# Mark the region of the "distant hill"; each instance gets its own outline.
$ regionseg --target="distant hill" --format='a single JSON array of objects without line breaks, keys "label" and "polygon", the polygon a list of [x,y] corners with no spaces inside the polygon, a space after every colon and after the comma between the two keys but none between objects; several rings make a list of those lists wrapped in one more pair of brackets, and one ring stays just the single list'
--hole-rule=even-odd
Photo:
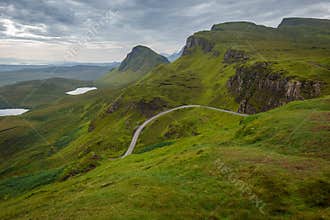
[{"label": "distant hill", "polygon": [[139,45],[133,48],[132,50],[121,63],[118,69],[115,69],[96,82],[102,86],[106,86],[119,87],[135,81],[139,79],[155,67],[161,64],[165,64],[169,63],[166,57],[158,54],[154,51],[147,47]]},{"label": "distant hill", "polygon": [[183,52],[183,47],[181,50],[172,54],[161,54],[164,56],[171,62],[173,62],[180,58]]},{"label": "distant hill", "polygon": [[165,57],[158,54],[149,48],[144,46],[139,45],[139,46],[134,47],[132,50],[122,62],[118,69],[121,72],[130,70],[134,72],[147,72],[151,70],[154,67],[160,64],[165,63],[169,63],[169,62]]},{"label": "distant hill", "polygon": [[95,66],[87,64],[83,64],[71,66],[50,66],[44,65],[40,66],[36,65],[0,65],[0,70],[1,68],[5,71],[0,71],[0,86],[12,84],[19,82],[26,81],[35,80],[39,80],[57,77],[62,78],[73,79],[87,81],[94,81],[108,72],[119,65],[119,63],[113,63],[108,65],[102,64],[104,65]]},{"label": "distant hill", "polygon": [[[19,70],[32,69],[41,69],[46,68],[61,67],[65,67],[84,66],[105,67],[111,68],[118,67],[120,64],[120,62],[100,63],[90,63],[72,62],[60,62],[62,63],[42,64],[38,65],[34,64],[0,64],[0,72],[15,71]],[[1,58],[0,60],[1,62]]]},{"label": "distant hill", "polygon": [[26,69],[38,69],[51,67],[48,65],[12,65],[4,64],[0,64],[0,72],[16,71]]},{"label": "distant hill", "polygon": [[21,107],[30,108],[38,106],[43,104],[50,103],[61,97],[66,96],[65,92],[72,90],[78,87],[87,86],[93,85],[93,82],[75,80],[71,79],[55,78],[50,78],[52,79],[37,80],[21,82],[16,84],[0,87],[0,108],[12,108]]}]

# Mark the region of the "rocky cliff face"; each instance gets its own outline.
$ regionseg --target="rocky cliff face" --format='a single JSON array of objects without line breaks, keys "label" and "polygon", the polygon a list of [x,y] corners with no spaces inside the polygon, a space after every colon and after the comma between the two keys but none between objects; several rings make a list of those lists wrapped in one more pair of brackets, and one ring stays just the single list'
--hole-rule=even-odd
[{"label": "rocky cliff face", "polygon": [[257,63],[251,66],[241,66],[236,69],[236,74],[230,78],[227,84],[229,91],[235,96],[236,100],[239,104],[239,108],[238,111],[244,113],[252,114],[269,110],[275,108],[291,101],[312,98],[320,96],[322,82],[308,80],[300,81],[289,77],[285,77],[282,72],[274,72],[271,68],[271,63],[262,62],[261,63]]},{"label": "rocky cliff face", "polygon": [[199,37],[193,35],[188,38],[185,46],[183,52],[183,56],[186,55],[190,54],[192,49],[196,47],[200,47],[205,53],[212,51],[214,44],[206,39]]}]

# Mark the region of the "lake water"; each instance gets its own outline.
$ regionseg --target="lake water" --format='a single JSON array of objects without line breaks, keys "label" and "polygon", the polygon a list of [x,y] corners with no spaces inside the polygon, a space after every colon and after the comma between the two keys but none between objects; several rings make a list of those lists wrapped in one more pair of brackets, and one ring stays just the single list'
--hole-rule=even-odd
[{"label": "lake water", "polygon": [[97,90],[97,88],[95,87],[80,87],[82,88],[78,88],[74,90],[66,92],[66,94],[71,95],[79,95],[84,94],[90,91]]},{"label": "lake water", "polygon": [[3,116],[14,116],[21,115],[29,111],[28,109],[0,109],[0,117]]}]

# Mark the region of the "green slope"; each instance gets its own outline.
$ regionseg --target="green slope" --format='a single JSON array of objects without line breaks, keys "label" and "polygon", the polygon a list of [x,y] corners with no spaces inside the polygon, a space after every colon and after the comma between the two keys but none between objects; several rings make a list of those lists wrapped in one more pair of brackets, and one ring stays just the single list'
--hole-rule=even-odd
[{"label": "green slope", "polygon": [[[329,143],[329,131],[318,136],[319,128],[329,122],[330,101],[329,97],[324,99],[293,103],[276,110],[249,117],[244,120],[238,117],[206,110],[188,110],[174,113],[159,120],[148,127],[139,146],[140,149],[149,148],[146,152],[132,155],[125,160],[104,161],[99,167],[85,175],[35,189],[16,198],[0,203],[2,211],[0,215],[2,219],[13,218],[75,218],[154,219],[221,218],[242,219],[293,219],[328,218],[330,214],[328,209],[330,180],[328,173],[330,166],[327,147],[324,143]],[[169,141],[168,130],[188,124],[193,126],[194,136],[189,130],[173,138],[172,144],[152,150],[148,147],[148,137],[155,135],[160,139],[156,142],[161,143],[165,134]],[[310,136],[314,137],[313,145],[317,147],[316,155],[313,148],[303,149],[311,143]],[[296,120],[304,121],[303,125],[297,125]],[[2,186],[0,193],[10,189]],[[326,120],[319,119],[327,116]],[[267,136],[273,137],[270,141]],[[251,139],[256,139],[252,144]],[[257,136],[261,133],[262,137]]]},{"label": "green slope", "polygon": [[66,96],[65,92],[75,89],[78,87],[90,86],[94,83],[87,81],[82,81],[69,79],[57,78],[51,78],[53,79],[40,80],[26,81],[11,85],[0,87],[0,108],[13,108],[24,107],[31,108],[39,106],[43,104],[48,104],[53,102],[62,97]]},{"label": "green slope", "polygon": [[[76,114],[75,110],[71,111],[65,110],[70,108],[63,107],[63,112],[67,112],[67,117],[78,118],[79,114],[93,115],[89,118],[93,128],[90,132],[86,131],[73,140],[65,143],[59,153],[51,155],[51,160],[61,164],[61,158],[65,158],[64,161],[70,161],[80,153],[94,151],[102,155],[118,156],[124,151],[130,140],[133,130],[148,117],[164,109],[184,104],[201,104],[237,110],[238,106],[234,96],[229,92],[227,86],[229,78],[235,74],[237,63],[228,64],[224,62],[224,55],[229,48],[245,49],[251,59],[245,65],[257,62],[266,57],[273,62],[276,68],[287,70],[285,74],[301,78],[318,79],[328,83],[328,70],[319,66],[323,62],[325,67],[328,62],[325,58],[330,50],[318,49],[311,49],[311,45],[295,44],[284,34],[280,33],[275,29],[244,22],[240,23],[230,23],[215,25],[212,31],[202,32],[194,34],[194,39],[208,39],[204,43],[196,45],[187,49],[188,53],[174,63],[156,67],[138,83],[127,87],[124,92],[118,91],[111,92],[100,90],[89,100],[82,101],[80,106],[91,106],[91,103],[97,103],[97,95],[107,96],[106,102],[99,102],[97,106],[103,106],[97,110],[103,114],[96,114],[90,111],[97,109],[92,107],[78,109],[80,113]],[[34,115],[41,114],[40,121],[50,118],[54,111],[48,111],[47,107]],[[7,148],[8,141],[20,142],[24,144],[26,138],[17,138],[10,136],[3,141],[3,147]],[[211,51],[205,51],[210,43],[214,45]],[[59,113],[62,106],[50,107],[49,109],[56,109]],[[4,126],[2,130],[11,129],[11,126]],[[115,94],[122,94],[119,98],[115,100]],[[327,94],[326,86],[322,93]],[[232,38],[234,33],[237,38]],[[278,36],[272,34],[278,32]]]},{"label": "green slope", "polygon": [[[172,64],[158,66],[147,74],[140,72],[145,76],[138,83],[127,86],[125,90],[109,93],[102,90],[96,93],[94,98],[80,104],[90,106],[89,102],[98,102],[95,98],[99,94],[109,97],[107,102],[97,104],[103,107],[97,110],[101,114],[88,113],[92,115],[89,119],[93,128],[90,132],[86,130],[75,138],[65,143],[60,151],[50,156],[50,163],[61,164],[76,160],[78,155],[87,155],[92,151],[99,155],[115,157],[121,155],[129,144],[133,130],[147,118],[161,110],[184,104],[201,104],[237,110],[239,106],[235,98],[229,91],[227,86],[229,78],[234,75],[238,65],[253,65],[253,63],[261,61],[261,58],[267,58],[274,64],[274,68],[285,70],[285,75],[293,76],[306,79],[317,79],[328,83],[328,70],[319,66],[324,61],[322,65],[326,66],[328,62],[325,58],[330,50],[318,49],[312,49],[310,44],[306,47],[303,40],[301,44],[293,44],[290,38],[275,29],[248,23],[241,22],[239,23],[228,23],[213,26],[212,31],[196,33],[193,38],[198,39],[208,39],[204,43],[195,45],[187,49],[188,53]],[[224,62],[224,55],[229,48],[245,50],[250,58],[246,64]],[[80,114],[97,108],[82,108]],[[210,52],[206,50],[210,43],[214,45]],[[42,119],[49,117],[47,107],[45,113]],[[67,115],[75,114],[72,118],[76,118],[75,112],[71,111]],[[328,94],[326,86],[322,94]],[[116,99],[115,93],[122,95]]]},{"label": "green slope", "polygon": [[[119,78],[109,76],[110,82],[103,84],[103,88],[87,96],[62,98],[55,105],[45,106],[20,118],[5,118],[6,123],[0,123],[5,137],[0,145],[2,151],[13,145],[12,151],[6,155],[7,162],[1,163],[0,193],[2,200],[0,218],[72,218],[76,217],[93,218],[138,219],[185,219],[189,218],[238,219],[266,219],[260,211],[260,199],[265,205],[266,218],[281,219],[296,218],[300,219],[327,218],[329,214],[329,141],[329,61],[330,49],[327,34],[312,35],[324,28],[304,29],[305,35],[293,35],[295,28],[288,30],[275,29],[244,22],[214,25],[212,30],[197,33],[188,39],[184,54],[179,60],[167,65],[155,65],[149,72],[140,71],[137,78],[133,69],[115,72]],[[159,119],[144,131],[136,149],[136,154],[124,160],[107,160],[119,156],[127,149],[134,130],[149,117],[163,110],[185,104],[199,104],[234,110],[239,110],[240,106],[238,99],[227,85],[238,70],[252,70],[247,72],[248,81],[257,72],[266,76],[254,84],[266,85],[269,79],[287,79],[302,82],[320,82],[320,95],[326,98],[294,102],[273,110],[251,116],[246,119],[206,110],[188,110],[176,112]],[[43,145],[33,139],[30,134],[11,126],[17,123],[22,123],[21,119],[37,125],[50,144]],[[265,99],[250,99],[252,106],[264,106],[269,97],[277,100],[281,99],[268,90],[259,90],[254,87],[246,93],[255,92]],[[223,163],[235,176],[234,180],[222,171]],[[126,85],[124,89],[110,89]],[[234,49],[234,55],[227,54]],[[55,150],[48,151],[53,145]],[[14,186],[23,186],[18,190]],[[277,106],[269,106],[268,110]]]},{"label": "green slope", "polygon": [[[114,97],[118,96],[119,91],[115,91],[111,89],[98,90],[79,96],[73,96],[65,95],[66,91],[76,88],[75,86],[91,85],[87,82],[74,83],[74,87],[71,81],[53,80],[47,80],[38,87],[30,86],[30,83],[35,86],[35,82],[39,83],[39,81],[34,81],[18,84],[19,91],[25,91],[28,96],[28,106],[32,107],[31,111],[21,116],[15,117],[0,117],[0,156],[1,160],[0,167],[0,179],[15,175],[22,175],[33,172],[39,172],[45,169],[62,166],[71,162],[74,158],[60,165],[51,161],[47,161],[48,158],[57,153],[71,142],[81,136],[89,132],[92,126],[90,121],[103,111],[106,106]],[[21,102],[24,97],[23,92],[21,97],[15,95],[13,101]],[[33,92],[36,87],[38,92]],[[11,88],[18,88],[14,86]]]},{"label": "green slope", "polygon": [[[186,49],[186,54],[174,63],[157,67],[150,72],[140,82],[126,88],[121,97],[114,103],[110,103],[108,107],[109,111],[94,120],[95,130],[77,141],[64,150],[64,154],[74,155],[88,148],[101,153],[105,150],[113,156],[120,155],[129,143],[133,130],[147,118],[161,110],[185,104],[200,104],[235,110],[239,108],[236,98],[228,89],[228,81],[236,72],[240,65],[253,68],[256,63],[266,60],[271,64],[271,71],[281,72],[284,77],[290,77],[296,80],[315,80],[324,82],[320,95],[329,94],[329,71],[327,67],[330,48],[322,49],[327,45],[319,45],[320,48],[313,49],[311,44],[305,44],[305,38],[298,44],[293,43],[287,33],[282,33],[276,29],[243,22],[244,23],[227,23],[214,26],[212,31],[197,32],[193,37],[193,42],[190,47]],[[244,63],[228,63],[224,62],[225,53],[232,48],[246,51],[249,57],[248,61]],[[254,96],[263,95],[268,92],[271,99],[279,99],[269,91],[258,91]],[[255,100],[255,106],[267,106],[266,100]],[[219,31],[216,27],[221,28]]]}]

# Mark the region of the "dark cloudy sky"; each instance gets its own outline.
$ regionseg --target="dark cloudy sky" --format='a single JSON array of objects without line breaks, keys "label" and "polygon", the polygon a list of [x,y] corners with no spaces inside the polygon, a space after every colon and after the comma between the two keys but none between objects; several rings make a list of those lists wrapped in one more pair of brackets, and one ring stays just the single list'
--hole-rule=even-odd
[{"label": "dark cloudy sky", "polygon": [[187,37],[197,31],[210,28],[212,24],[228,21],[245,20],[276,27],[283,17],[305,17],[330,18],[330,0],[195,0],[78,0],[0,0],[0,62],[14,62],[24,60],[28,62],[51,62],[68,61],[91,62],[109,62],[117,60],[122,60],[132,47],[138,44],[146,45],[161,53],[172,53],[180,49],[184,44]]}]

